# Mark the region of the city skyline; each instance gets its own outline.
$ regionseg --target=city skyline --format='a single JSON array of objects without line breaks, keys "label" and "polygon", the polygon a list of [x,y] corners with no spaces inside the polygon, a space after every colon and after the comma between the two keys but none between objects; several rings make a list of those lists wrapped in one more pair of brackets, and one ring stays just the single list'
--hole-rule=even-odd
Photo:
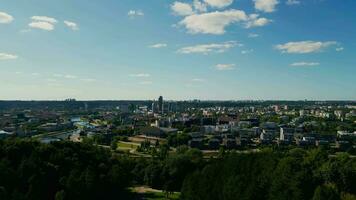
[{"label": "city skyline", "polygon": [[188,100],[192,99],[213,100],[356,100],[356,60],[352,59],[356,49],[355,2],[350,0],[337,1],[325,0],[194,0],[166,1],[162,0],[144,1],[133,0],[89,2],[83,0],[52,2],[41,0],[22,1],[14,0],[3,0],[0,6],[0,68],[2,76],[0,100],[63,100],[71,97],[80,100],[139,100],[155,99],[161,95],[168,100]]}]

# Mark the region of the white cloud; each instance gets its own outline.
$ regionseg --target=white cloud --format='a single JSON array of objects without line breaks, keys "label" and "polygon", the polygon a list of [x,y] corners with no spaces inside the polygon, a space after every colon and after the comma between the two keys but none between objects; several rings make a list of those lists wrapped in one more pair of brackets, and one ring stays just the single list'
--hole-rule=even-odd
[{"label": "white cloud", "polygon": [[266,18],[257,18],[260,16],[257,14],[252,14],[249,17],[249,19],[246,23],[245,27],[247,28],[258,27],[264,26],[270,23],[271,22],[273,21]]},{"label": "white cloud", "polygon": [[235,64],[218,64],[215,66],[217,70],[222,70],[220,71],[229,70],[233,70],[235,66]]},{"label": "white cloud", "polygon": [[18,56],[16,55],[5,53],[0,53],[0,60],[13,60],[18,58]]},{"label": "white cloud", "polygon": [[132,74],[129,76],[133,77],[137,77],[142,78],[149,77],[152,75],[144,73],[140,73],[138,74]]},{"label": "white cloud", "polygon": [[138,10],[131,10],[128,12],[128,16],[132,18],[136,17],[137,16],[144,16],[144,13],[142,11]]},{"label": "white cloud", "polygon": [[159,43],[151,45],[150,44],[149,48],[163,48],[169,46],[165,43]]},{"label": "white cloud", "polygon": [[192,46],[184,47],[178,50],[177,52],[183,54],[190,54],[194,53],[201,54],[218,53],[222,53],[238,45],[239,46],[243,45],[241,44],[240,44],[235,41],[230,41],[228,42],[220,43],[204,44]]},{"label": "white cloud", "polygon": [[33,76],[39,76],[40,74],[36,72],[30,74]]},{"label": "white cloud", "polygon": [[321,64],[317,62],[294,62],[296,63],[292,63],[291,66],[317,66]]},{"label": "white cloud", "polygon": [[296,5],[300,4],[300,1],[298,0],[289,0],[285,3],[288,5]]},{"label": "white cloud", "polygon": [[177,2],[174,2],[171,6],[172,11],[177,15],[184,16],[190,15],[194,13],[191,5],[187,3],[184,3],[176,1]]},{"label": "white cloud", "polygon": [[206,12],[207,10],[207,4],[202,2],[199,0],[194,0],[193,5],[195,10],[199,12]]},{"label": "white cloud", "polygon": [[275,8],[279,2],[277,1],[279,0],[254,0],[255,5],[255,9],[260,11],[267,12],[267,13],[274,12],[275,10]]},{"label": "white cloud", "polygon": [[248,38],[254,38],[259,37],[259,34],[251,33],[249,33],[248,36]]},{"label": "white cloud", "polygon": [[75,31],[79,30],[79,29],[78,25],[74,22],[68,21],[64,21],[64,24],[71,29]]},{"label": "white cloud", "polygon": [[29,25],[29,27],[34,28],[40,29],[48,31],[50,31],[54,30],[54,25],[48,22],[31,22]]},{"label": "white cloud", "polygon": [[196,33],[213,34],[225,34],[225,28],[230,24],[248,20],[248,16],[246,15],[244,11],[238,10],[228,10],[226,11],[218,11],[207,13],[199,14],[195,14],[185,17],[181,22],[180,20],[179,25],[183,25],[187,29],[189,33],[196,34]]},{"label": "white cloud", "polygon": [[232,10],[218,11],[213,12],[198,14],[194,14],[187,16],[179,22],[179,25],[184,26],[188,31],[188,33],[195,34],[199,33],[208,34],[213,34],[218,35],[223,34],[227,31],[225,29],[230,25],[235,23],[244,22],[246,28],[250,28],[260,26],[265,26],[272,21],[265,18],[258,18],[259,14],[252,14],[248,16],[244,11],[240,10],[230,9]]},{"label": "white cloud", "polygon": [[242,49],[241,54],[248,54],[253,52],[255,50],[252,49],[248,49],[250,50],[243,50]]},{"label": "white cloud", "polygon": [[50,17],[44,16],[34,16],[32,17],[31,18],[32,22],[31,23],[30,22],[28,26],[32,28],[40,29],[48,31],[50,31],[54,30],[55,26],[54,26],[57,21],[56,19]]},{"label": "white cloud", "polygon": [[339,48],[334,49],[339,52],[344,50],[344,48],[342,47],[337,47]]},{"label": "white cloud", "polygon": [[232,4],[233,2],[233,0],[204,0],[207,4],[211,6],[211,7],[222,8],[226,7]]},{"label": "white cloud", "polygon": [[300,54],[312,53],[319,52],[333,45],[337,45],[338,43],[334,41],[321,42],[319,41],[302,41],[298,42],[290,42],[283,44],[276,45],[275,48],[279,50],[283,53]]},{"label": "white cloud", "polygon": [[11,23],[14,19],[12,16],[7,13],[3,12],[0,12],[0,23],[6,24]]},{"label": "white cloud", "polygon": [[43,16],[33,16],[30,18],[34,21],[47,22],[53,24],[57,23],[57,20],[51,17]]}]

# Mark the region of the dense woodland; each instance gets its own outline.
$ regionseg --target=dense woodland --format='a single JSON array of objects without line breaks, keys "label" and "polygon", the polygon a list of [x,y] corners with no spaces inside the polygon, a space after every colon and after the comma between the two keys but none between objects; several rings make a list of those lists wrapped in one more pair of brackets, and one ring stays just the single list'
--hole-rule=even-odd
[{"label": "dense woodland", "polygon": [[36,200],[47,199],[135,199],[135,194],[130,193],[130,187],[137,185],[146,185],[169,192],[174,191],[181,191],[181,199],[189,200],[252,199],[356,199],[356,159],[352,158],[347,154],[331,156],[325,151],[320,149],[308,150],[299,149],[285,150],[276,150],[266,149],[259,153],[242,154],[222,151],[218,158],[204,159],[200,151],[182,146],[177,148],[176,153],[168,153],[167,148],[163,145],[152,158],[139,158],[117,153],[88,143],[80,144],[65,142],[45,144],[29,140],[12,139],[0,141],[0,199],[32,199]]}]

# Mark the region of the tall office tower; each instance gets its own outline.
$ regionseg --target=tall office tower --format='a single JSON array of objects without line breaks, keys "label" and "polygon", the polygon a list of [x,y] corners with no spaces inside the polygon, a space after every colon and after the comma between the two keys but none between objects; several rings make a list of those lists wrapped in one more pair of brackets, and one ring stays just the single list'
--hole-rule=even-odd
[{"label": "tall office tower", "polygon": [[165,112],[164,111],[164,107],[163,98],[161,95],[158,100],[158,111],[161,113]]},{"label": "tall office tower", "polygon": [[157,113],[157,105],[156,101],[153,101],[152,106],[152,111],[153,113]]}]

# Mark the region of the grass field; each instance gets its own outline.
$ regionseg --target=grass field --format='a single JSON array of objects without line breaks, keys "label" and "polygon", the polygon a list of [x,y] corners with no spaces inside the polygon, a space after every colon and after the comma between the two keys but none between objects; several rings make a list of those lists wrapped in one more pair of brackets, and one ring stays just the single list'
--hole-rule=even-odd
[{"label": "grass field", "polygon": [[166,198],[166,193],[160,190],[156,190],[148,187],[142,186],[141,187],[137,187],[131,188],[132,192],[134,192],[136,195],[137,199],[148,200],[179,200],[180,194],[179,192],[174,192],[176,193],[169,194],[168,198]]},{"label": "grass field", "polygon": [[118,142],[118,148],[125,148],[136,149],[140,144],[135,143],[123,142]]}]

